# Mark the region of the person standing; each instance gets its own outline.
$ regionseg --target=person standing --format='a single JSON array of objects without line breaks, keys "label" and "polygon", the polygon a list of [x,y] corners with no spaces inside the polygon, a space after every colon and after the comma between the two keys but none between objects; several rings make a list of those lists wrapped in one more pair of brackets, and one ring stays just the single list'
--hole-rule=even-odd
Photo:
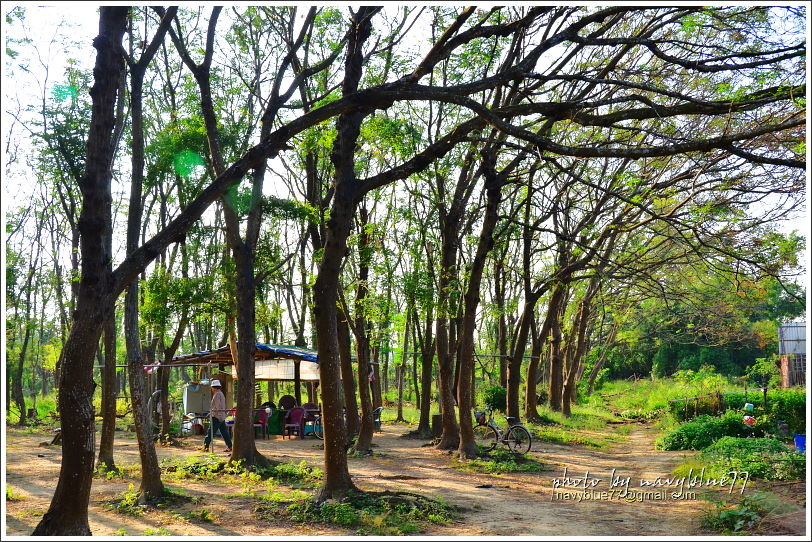
[{"label": "person standing", "polygon": [[211,381],[211,388],[213,391],[210,407],[210,419],[211,417],[210,429],[205,438],[203,448],[207,450],[215,435],[219,431],[224,440],[227,447],[225,452],[231,452],[232,443],[228,428],[225,423],[225,419],[228,411],[226,407],[225,397],[221,390],[221,382],[216,379]]}]

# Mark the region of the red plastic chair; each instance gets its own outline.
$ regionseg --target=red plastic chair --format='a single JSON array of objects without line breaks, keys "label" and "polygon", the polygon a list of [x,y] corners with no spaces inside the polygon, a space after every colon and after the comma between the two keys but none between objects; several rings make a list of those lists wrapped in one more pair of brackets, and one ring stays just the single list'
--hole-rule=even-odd
[{"label": "red plastic chair", "polygon": [[257,427],[261,428],[261,431],[263,439],[267,439],[267,421],[268,415],[263,407],[262,409],[258,409],[257,415],[255,415],[255,420],[252,426],[256,429]]},{"label": "red plastic chair", "polygon": [[285,424],[283,430],[283,440],[286,435],[290,438],[294,434],[298,435],[300,438],[304,438],[304,421],[305,409],[301,407],[293,407],[287,414]]}]

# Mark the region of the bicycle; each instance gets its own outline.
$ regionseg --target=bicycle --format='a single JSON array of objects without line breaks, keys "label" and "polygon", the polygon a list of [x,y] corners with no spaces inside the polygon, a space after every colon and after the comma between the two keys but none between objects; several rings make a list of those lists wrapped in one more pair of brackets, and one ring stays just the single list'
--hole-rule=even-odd
[{"label": "bicycle", "polygon": [[488,452],[494,449],[499,442],[515,453],[524,454],[530,451],[532,444],[532,437],[528,429],[519,423],[513,424],[514,417],[505,417],[509,427],[505,430],[494,422],[491,408],[487,406],[484,411],[474,413],[477,424],[474,428],[474,435],[476,443],[481,446],[484,452]]},{"label": "bicycle", "polygon": [[313,427],[312,433],[317,439],[324,440],[324,434],[322,422],[322,414],[313,414]]}]

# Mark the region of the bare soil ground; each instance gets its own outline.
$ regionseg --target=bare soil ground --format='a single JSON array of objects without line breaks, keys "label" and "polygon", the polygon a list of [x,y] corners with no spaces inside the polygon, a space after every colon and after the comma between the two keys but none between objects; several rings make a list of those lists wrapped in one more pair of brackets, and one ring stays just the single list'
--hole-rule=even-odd
[{"label": "bare soil ground", "polygon": [[[701,516],[708,503],[699,497],[707,491],[725,498],[727,490],[701,489],[685,498],[671,498],[675,488],[640,487],[640,482],[668,476],[687,454],[683,452],[666,452],[654,450],[655,431],[648,426],[635,424],[624,440],[603,450],[534,441],[531,455],[543,461],[549,469],[543,472],[493,475],[463,472],[454,467],[453,455],[425,445],[426,441],[401,438],[412,426],[384,424],[382,432],[375,435],[372,457],[349,457],[349,468],[355,482],[362,490],[404,490],[440,498],[461,508],[460,518],[452,524],[435,526],[423,534],[438,536],[570,536],[691,535],[712,534],[701,529]],[[203,536],[326,536],[351,535],[355,532],[337,527],[273,522],[259,518],[252,512],[257,501],[248,496],[228,496],[240,491],[231,483],[168,482],[168,488],[181,489],[195,500],[135,518],[109,510],[109,503],[121,496],[131,483],[138,487],[138,477],[94,480],[89,513],[93,536],[161,534]],[[8,427],[6,435],[6,482],[20,499],[6,502],[5,535],[29,535],[49,506],[58,478],[61,455],[59,446],[40,446],[51,435]],[[287,440],[274,436],[267,440],[256,440],[259,451],[273,459],[323,467],[321,442],[312,438]],[[138,464],[137,444],[131,434],[118,432],[114,457],[119,468]],[[158,457],[187,457],[201,453],[202,437],[186,437],[181,447],[158,447]],[[571,485],[588,475],[588,480],[601,480],[585,492],[582,486],[563,488],[565,467]],[[189,512],[206,509],[216,517],[212,523],[189,517]],[[620,482],[629,479],[630,494],[622,494],[623,485],[611,488],[612,470]],[[225,459],[222,440],[215,441],[216,454]]]}]

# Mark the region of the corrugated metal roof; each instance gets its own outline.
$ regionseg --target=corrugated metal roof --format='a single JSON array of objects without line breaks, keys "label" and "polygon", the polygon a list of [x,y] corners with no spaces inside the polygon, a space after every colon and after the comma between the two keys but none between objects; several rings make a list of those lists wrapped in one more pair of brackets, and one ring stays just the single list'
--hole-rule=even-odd
[{"label": "corrugated metal roof", "polygon": [[780,325],[779,329],[779,355],[793,354],[797,355],[806,353],[806,322],[791,322]]}]

